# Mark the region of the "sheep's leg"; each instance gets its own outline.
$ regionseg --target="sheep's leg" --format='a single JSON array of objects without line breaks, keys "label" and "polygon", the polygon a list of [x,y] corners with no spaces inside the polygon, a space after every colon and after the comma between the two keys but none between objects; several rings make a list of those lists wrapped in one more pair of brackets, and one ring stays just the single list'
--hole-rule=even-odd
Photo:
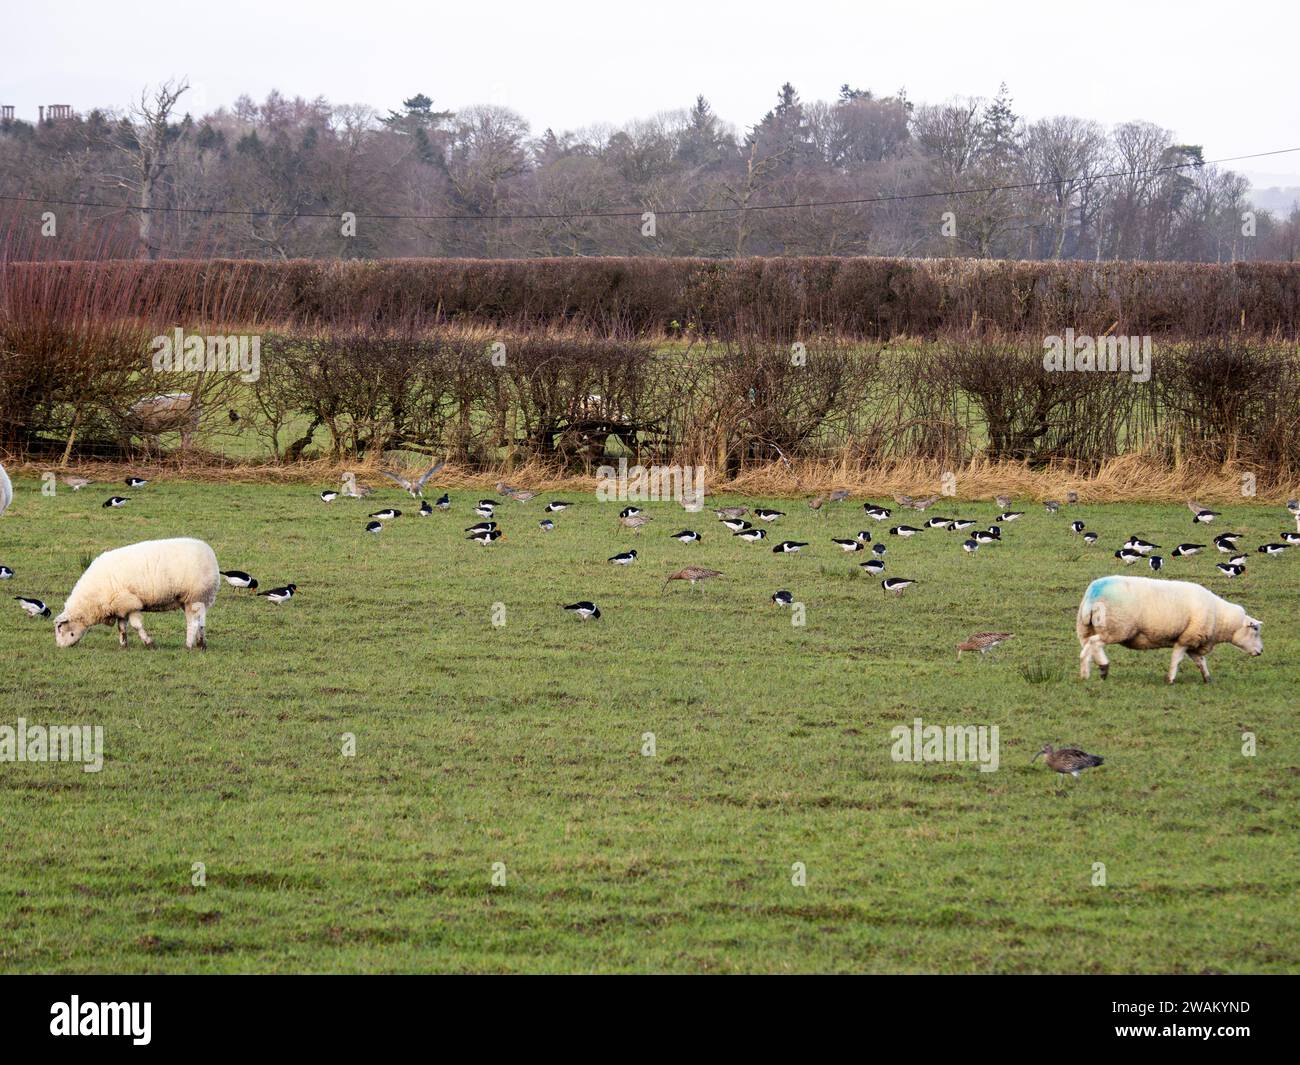
[{"label": "sheep's leg", "polygon": [[1205,655],[1193,655],[1193,661],[1197,666],[1205,683],[1210,683],[1210,674],[1207,661]]},{"label": "sheep's leg", "polygon": [[142,613],[137,611],[130,614],[127,619],[132,628],[136,631],[145,647],[148,649],[154,649],[155,645],[153,640],[149,636],[143,627],[142,618]]},{"label": "sheep's leg", "polygon": [[1177,645],[1173,650],[1170,667],[1167,678],[1169,684],[1174,684],[1180,663],[1187,653],[1187,649],[1181,645]]},{"label": "sheep's leg", "polygon": [[127,620],[123,617],[119,617],[116,622],[118,631],[119,644],[122,649],[126,649],[128,645],[127,640]]},{"label": "sheep's leg", "polygon": [[1081,677],[1086,680],[1090,677],[1091,662],[1095,660],[1099,666],[1100,672],[1103,680],[1108,677],[1109,662],[1104,649],[1104,642],[1101,636],[1097,634],[1093,634],[1084,641],[1081,653]]},{"label": "sheep's leg", "polygon": [[192,649],[197,646],[201,650],[206,650],[205,621],[206,606],[202,603],[191,603],[184,608],[187,620],[187,634],[186,647]]}]

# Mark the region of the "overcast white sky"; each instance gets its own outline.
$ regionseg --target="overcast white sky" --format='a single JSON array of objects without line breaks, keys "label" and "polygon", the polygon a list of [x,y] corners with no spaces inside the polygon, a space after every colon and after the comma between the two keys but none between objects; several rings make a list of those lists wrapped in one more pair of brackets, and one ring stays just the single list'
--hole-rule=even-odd
[{"label": "overcast white sky", "polygon": [[[269,90],[387,109],[420,90],[448,109],[480,102],[505,103],[523,114],[537,131],[614,123],[686,106],[702,92],[722,117],[743,128],[769,108],[782,81],[792,81],[804,99],[831,98],[844,81],[883,93],[904,87],[915,102],[938,102],[957,94],[992,96],[1005,79],[1020,113],[1030,118],[1069,112],[1109,124],[1139,118],[1161,123],[1214,158],[1300,146],[1297,63],[1300,5],[1296,0],[1259,0],[1247,8],[1195,0],[1093,0],[1086,4],[1039,2],[835,2],[820,0],[629,3],[625,0],[480,0],[476,3],[317,0],[144,3],[80,0],[24,4],[6,1],[0,20],[0,99],[31,120],[39,104],[70,103],[77,109],[124,106],[145,84],[187,74],[195,88],[191,108],[214,108],[245,92],[260,100]],[[1262,184],[1300,184],[1299,153],[1232,165]]]}]

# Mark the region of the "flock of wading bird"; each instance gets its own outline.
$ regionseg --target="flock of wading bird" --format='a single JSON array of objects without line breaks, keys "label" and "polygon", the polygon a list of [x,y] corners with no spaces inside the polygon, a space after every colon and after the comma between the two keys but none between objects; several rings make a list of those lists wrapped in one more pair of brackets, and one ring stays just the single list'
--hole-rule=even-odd
[{"label": "flock of wading bird", "polygon": [[[963,533],[960,546],[968,555],[1003,541],[1003,527],[1023,518],[1027,512],[1013,509],[1014,497],[1000,494],[993,498],[1000,512],[987,525],[973,518],[932,516],[917,526],[901,522],[888,527],[886,535],[905,540],[931,530]],[[727,506],[712,511],[726,535],[751,545],[772,539],[771,552],[780,555],[797,554],[813,546],[809,541],[779,539],[768,534],[787,513],[768,507]],[[871,555],[859,564],[873,578],[885,572],[888,548],[866,528],[849,537],[830,537],[828,542],[843,553]],[[480,497],[472,511],[481,520],[463,530],[469,541],[488,546],[507,538],[496,518],[500,500]],[[432,506],[422,498],[427,483],[445,465],[439,462],[414,478],[386,472],[382,475],[421,501],[418,515],[425,516],[452,508],[450,493],[444,492]],[[1132,534],[1113,554],[1128,566],[1143,560],[1154,573],[1165,567],[1161,545]],[[1214,568],[1227,580],[1244,575],[1248,556],[1238,548],[1244,534],[1223,531],[1212,539],[1215,549],[1232,557]],[[1258,545],[1257,553],[1273,558],[1300,544],[1300,503],[1293,499],[1286,504],[1297,530],[1280,532],[1279,539]],[[967,651],[988,655],[1015,634],[1007,632],[980,631],[957,644],[957,658]],[[674,581],[686,581],[693,587],[724,575],[723,571],[690,564],[666,575],[661,591]],[[654,519],[637,506],[627,505],[618,513],[619,528],[639,534]],[[822,515],[851,498],[849,490],[837,490],[808,500],[807,508]],[[937,494],[921,497],[894,495],[897,508],[924,513],[944,497]],[[346,476],[342,489],[321,491],[320,498],[328,504],[341,495],[363,498],[373,492]],[[879,580],[883,595],[897,597],[919,582],[913,577],[891,575]],[[537,524],[544,533],[556,529],[554,516],[575,505],[571,502],[554,498],[543,506],[545,515]],[[602,611],[593,600],[583,600],[561,607],[580,620],[600,619]],[[1187,500],[1193,526],[1207,526],[1223,515],[1195,501]],[[403,511],[390,507],[369,514],[365,530],[373,535],[383,531],[383,521],[401,517]],[[534,500],[540,493],[497,482],[495,492],[521,504]],[[893,519],[893,509],[871,502],[861,504],[865,517],[878,524]],[[1101,535],[1077,519],[1068,526],[1087,548],[1098,544]],[[1171,559],[1189,558],[1208,548],[1206,544],[1183,541],[1169,551]],[[1078,493],[1071,491],[1062,500],[1048,499],[1041,503],[1048,516],[1080,502]],[[682,528],[668,536],[682,545],[699,544],[705,537],[693,528]],[[610,565],[627,566],[640,562],[640,551],[630,548],[607,558]],[[792,607],[796,599],[788,589],[779,589],[769,597],[775,606]],[[702,499],[687,498],[678,501],[689,514],[703,510]]]},{"label": "flock of wading bird", "polygon": [[[887,535],[904,541],[932,529],[965,534],[959,545],[968,555],[1003,541],[1003,527],[1025,517],[1025,511],[1015,510],[1012,496],[996,495],[999,512],[987,525],[973,518],[933,516],[916,525],[899,522],[888,527]],[[772,553],[779,555],[798,554],[813,545],[808,541],[781,539],[768,535],[787,514],[776,508],[734,505],[712,511],[726,535],[751,545],[773,539]],[[849,537],[829,537],[829,543],[843,553],[872,555],[859,565],[873,577],[885,572],[888,548],[866,528]],[[1036,753],[1056,774],[1078,778],[1085,769],[1103,765],[1104,758],[1075,747],[1054,748],[1050,743]],[[500,500],[480,497],[472,510],[481,520],[463,530],[469,540],[487,546],[507,538],[496,519]],[[1133,534],[1114,554],[1128,566],[1143,559],[1154,573],[1165,566],[1160,545]],[[1236,551],[1243,534],[1222,533],[1212,541],[1220,552],[1233,554],[1233,559],[1215,568],[1228,579],[1245,573],[1246,557]],[[982,630],[971,635],[956,646],[958,660],[967,651],[988,655],[1015,634]],[[1259,545],[1259,553],[1274,557],[1300,543],[1300,503],[1292,499],[1287,505],[1297,531],[1280,533],[1280,541]],[[689,564],[666,575],[661,592],[674,580],[696,585],[725,576],[721,570]],[[654,519],[637,506],[627,505],[618,514],[618,528],[640,534]],[[580,621],[600,619],[603,614],[595,600],[582,600],[561,606]],[[539,527],[544,533],[556,529],[554,516],[575,505],[569,501],[554,498],[545,504]],[[384,474],[417,499],[441,463],[413,480],[391,474]],[[897,507],[923,514],[943,497],[895,495]],[[898,597],[919,581],[906,576],[886,576],[879,581],[883,595]],[[846,502],[852,494],[845,489],[808,500],[808,508],[825,516],[828,506]],[[520,504],[528,503],[540,494],[498,481],[495,492]],[[1222,514],[1189,499],[1193,527],[1210,525]],[[861,504],[865,517],[878,524],[892,520],[893,509],[870,501]],[[1088,548],[1098,543],[1101,536],[1080,519],[1068,525]],[[389,508],[369,514],[368,533],[382,532],[382,521],[402,516],[400,510]],[[1041,504],[1048,515],[1057,515],[1063,507],[1078,503],[1078,493],[1068,492],[1063,502],[1050,498]],[[699,544],[705,537],[689,526],[667,536],[682,545]],[[1169,551],[1172,559],[1190,558],[1208,546],[1184,541]],[[418,514],[425,516],[452,508],[451,496],[445,491],[432,507],[422,500]],[[634,548],[609,556],[609,565],[630,566],[639,563],[640,553]],[[796,597],[786,588],[773,592],[771,602],[778,607],[793,608]],[[703,510],[702,499],[678,500],[689,514]],[[363,498],[370,491],[345,480],[344,493]],[[321,492],[321,500],[331,503],[340,493]],[[1196,659],[1207,681],[1203,655]],[[1102,665],[1103,678],[1109,663]],[[1176,648],[1174,670],[1179,656]]]},{"label": "flock of wading bird", "polygon": [[[1025,511],[1014,510],[1012,496],[995,495],[999,513],[987,525],[973,518],[932,516],[916,526],[902,522],[888,526],[887,535],[902,541],[934,530],[965,534],[959,545],[968,554],[1003,541],[1003,527],[1025,517]],[[1086,678],[1090,661],[1099,661],[1104,679],[1109,665],[1104,654],[1105,642],[1125,642],[1140,649],[1171,644],[1141,643],[1147,634],[1137,632],[1137,642],[1097,635],[1102,625],[1091,611],[1107,592],[1098,586],[1126,578],[1100,578],[1091,585],[1080,610],[1080,639],[1084,646],[1082,675]],[[712,511],[726,535],[748,544],[762,543],[787,513],[768,507],[725,506]],[[858,564],[873,577],[885,572],[888,548],[866,528],[849,537],[828,537],[829,544],[843,553],[872,555]],[[432,505],[423,498],[425,487],[445,463],[437,463],[415,478],[387,472],[382,475],[419,501],[418,516],[450,512],[454,504],[445,490]],[[467,540],[487,546],[507,539],[496,518],[500,500],[480,497],[471,510],[480,520],[464,529]],[[1056,773],[1078,776],[1082,770],[1102,764],[1104,759],[1075,748],[1055,749],[1049,744],[1037,752]],[[1154,573],[1166,568],[1161,545],[1132,534],[1113,554],[1128,567],[1144,561]],[[1249,555],[1241,547],[1242,533],[1222,532],[1211,540],[1216,551],[1232,556],[1214,568],[1223,578],[1234,579],[1245,575]],[[241,569],[219,571],[230,587],[254,591],[276,604],[290,602],[298,588],[292,581],[259,593],[259,580]],[[1300,543],[1300,502],[1293,499],[1286,506],[1297,527],[1257,546],[1257,554],[1276,558]],[[958,660],[967,651],[988,655],[1015,634],[981,630],[956,645]],[[686,581],[693,587],[724,575],[722,571],[690,564],[666,575],[661,592],[673,581]],[[1168,680],[1172,683],[1182,654],[1190,652],[1208,682],[1204,656],[1216,641],[1212,637],[1206,645],[1172,643],[1176,651]],[[374,493],[347,474],[340,489],[322,491],[318,498],[327,505],[342,496],[362,499]],[[639,507],[628,504],[618,514],[618,528],[640,534],[653,519]],[[1253,654],[1262,653],[1258,623],[1232,604],[1222,603],[1243,615],[1242,631],[1253,630],[1244,638],[1230,640]],[[402,510],[388,505],[367,515],[366,534],[380,535],[386,522],[402,518]],[[538,526],[543,533],[556,529],[555,517],[575,505],[558,497],[544,504]],[[896,507],[924,514],[943,497],[894,495]],[[883,595],[898,597],[918,582],[915,578],[890,575],[879,581]],[[602,611],[594,601],[583,600],[561,606],[580,621],[599,619]],[[1210,526],[1223,514],[1188,499],[1192,527]],[[851,497],[846,489],[808,500],[807,507],[820,514]],[[521,505],[536,499],[540,493],[497,482],[495,492]],[[865,517],[878,524],[892,520],[893,509],[870,501],[861,504]],[[793,555],[813,546],[809,541],[782,539],[770,548],[775,555]],[[41,600],[28,596],[13,596],[31,617],[49,617],[51,612]],[[1098,543],[1101,535],[1077,519],[1068,528],[1088,548]],[[1183,560],[1208,549],[1209,545],[1188,541],[1171,548],[1169,558]],[[682,528],[667,537],[682,545],[699,544],[705,537],[694,529]],[[1051,498],[1041,503],[1050,516],[1078,502],[1078,494],[1070,491],[1063,502]],[[631,548],[608,557],[609,565],[628,566],[639,563],[639,551]],[[775,606],[793,608],[796,597],[787,589],[778,589],[769,597]],[[0,514],[12,498],[12,489],[0,466]],[[702,498],[678,500],[689,514],[703,510]],[[130,498],[113,495],[101,505],[115,510],[127,504]],[[92,483],[84,478],[64,477],[64,482],[76,492]],[[124,480],[128,488],[140,490],[150,481],[132,475]],[[0,581],[14,578],[13,568],[0,564]]]}]

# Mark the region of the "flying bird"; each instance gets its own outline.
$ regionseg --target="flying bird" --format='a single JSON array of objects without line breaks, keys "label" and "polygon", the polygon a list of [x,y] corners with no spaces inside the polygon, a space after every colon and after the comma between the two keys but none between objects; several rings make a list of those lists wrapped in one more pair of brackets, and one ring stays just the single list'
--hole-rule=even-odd
[{"label": "flying bird", "polygon": [[416,478],[411,478],[381,470],[383,476],[407,491],[412,498],[419,498],[423,496],[424,487],[433,475],[437,473],[445,464],[445,460],[431,466]]}]

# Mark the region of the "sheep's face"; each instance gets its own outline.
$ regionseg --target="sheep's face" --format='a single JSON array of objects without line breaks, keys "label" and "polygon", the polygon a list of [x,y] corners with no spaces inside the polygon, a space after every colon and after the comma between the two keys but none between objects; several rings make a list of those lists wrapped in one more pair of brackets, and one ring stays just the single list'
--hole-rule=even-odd
[{"label": "sheep's face", "polygon": [[55,633],[57,647],[71,647],[78,643],[86,631],[87,625],[70,620],[65,612],[60,614],[55,620]]},{"label": "sheep's face", "polygon": [[1231,643],[1254,657],[1263,654],[1263,647],[1261,633],[1261,622],[1246,615],[1242,624],[1233,635]]}]

